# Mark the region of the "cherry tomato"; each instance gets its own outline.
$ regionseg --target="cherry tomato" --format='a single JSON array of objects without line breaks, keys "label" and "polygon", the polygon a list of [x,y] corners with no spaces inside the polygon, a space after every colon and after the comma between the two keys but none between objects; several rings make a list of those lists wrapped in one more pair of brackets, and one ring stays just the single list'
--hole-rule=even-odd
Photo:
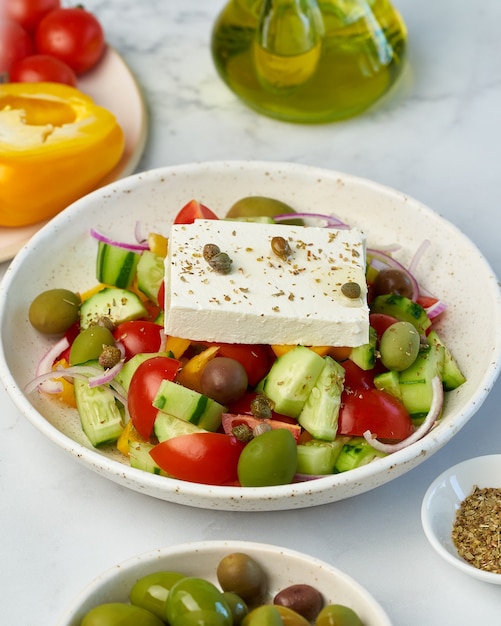
[{"label": "cherry tomato", "polygon": [[30,33],[35,29],[42,17],[50,11],[60,8],[61,3],[60,0],[3,0],[6,14],[9,18],[17,22]]},{"label": "cherry tomato", "polygon": [[340,363],[345,370],[345,376],[344,387],[350,390],[370,389],[375,387],[374,386],[375,369],[363,370],[351,360],[347,360]]},{"label": "cherry tomato", "polygon": [[438,299],[432,296],[419,295],[416,300],[416,302],[426,309],[432,306],[438,302]]},{"label": "cherry tomato", "polygon": [[236,482],[238,460],[245,445],[233,437],[220,433],[211,433],[201,432],[171,438],[157,445],[151,450],[150,455],[159,466],[170,475],[182,480],[213,485],[222,485]]},{"label": "cherry tomato", "polygon": [[236,426],[243,424],[245,424],[252,430],[258,425],[265,423],[273,429],[285,428],[291,432],[297,444],[301,434],[301,427],[296,423],[287,422],[274,419],[267,419],[257,418],[251,415],[245,414],[236,414],[224,413],[222,416],[222,424],[224,432],[228,435],[232,435],[232,429]]},{"label": "cherry tomato", "polygon": [[144,439],[148,439],[151,435],[158,410],[151,404],[163,380],[174,380],[175,376],[181,365],[178,360],[167,357],[157,356],[142,362],[133,374],[130,384],[128,394],[128,408],[132,423],[135,428]]},{"label": "cherry tomato", "polygon": [[160,309],[163,310],[165,309],[165,283],[162,279],[158,293],[157,298],[157,299],[159,306]]},{"label": "cherry tomato", "polygon": [[386,314],[378,313],[371,313],[369,317],[369,321],[370,325],[376,331],[379,341],[387,328],[398,321],[397,319],[392,316]]},{"label": "cherry tomato", "polygon": [[211,211],[208,207],[193,199],[184,206],[179,212],[174,220],[173,224],[186,224],[193,223],[197,219],[219,219],[217,215]]},{"label": "cherry tomato", "polygon": [[116,328],[114,332],[114,336],[116,340],[121,342],[125,349],[125,359],[128,360],[137,353],[151,353],[158,352],[161,344],[161,333],[164,328],[160,325],[150,321],[133,320],[121,323]]},{"label": "cherry tomato", "polygon": [[14,64],[18,61],[33,53],[33,44],[31,38],[23,27],[19,24],[12,20],[4,19],[0,19],[0,74],[6,72],[9,76]]},{"label": "cherry tomato", "polygon": [[10,82],[53,82],[65,84],[76,87],[77,83],[77,79],[73,70],[63,62],[53,56],[47,55],[31,55],[16,62],[12,67],[10,78]]},{"label": "cherry tomato", "polygon": [[338,435],[361,436],[366,430],[370,430],[379,439],[391,441],[400,441],[411,435],[413,431],[413,423],[406,409],[400,401],[386,392],[378,389],[360,389],[354,392],[345,390],[342,395],[338,424]]},{"label": "cherry tomato", "polygon": [[217,343],[201,342],[205,347],[219,346],[218,356],[230,358],[235,360],[241,363],[247,373],[248,381],[251,387],[255,386],[267,373],[270,367],[267,348],[263,345],[257,344],[232,344],[216,342]]},{"label": "cherry tomato", "polygon": [[69,65],[77,75],[84,73],[96,65],[104,52],[106,44],[103,28],[95,16],[81,7],[56,9],[45,15],[39,23],[35,35],[36,48],[39,53],[52,55]]}]

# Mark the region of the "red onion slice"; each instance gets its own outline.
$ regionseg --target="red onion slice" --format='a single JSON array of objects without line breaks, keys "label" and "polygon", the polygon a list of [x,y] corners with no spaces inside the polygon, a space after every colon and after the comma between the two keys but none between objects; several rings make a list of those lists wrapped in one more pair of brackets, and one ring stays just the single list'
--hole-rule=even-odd
[{"label": "red onion slice", "polygon": [[441,379],[436,375],[432,380],[433,397],[429,412],[421,425],[407,438],[397,443],[393,444],[382,443],[376,439],[377,435],[368,430],[363,433],[364,439],[374,448],[379,451],[390,454],[397,451],[401,450],[423,438],[432,428],[440,415],[443,406],[444,392]]},{"label": "red onion slice", "polygon": [[143,243],[133,244],[115,240],[108,237],[99,232],[93,228],[91,228],[90,233],[92,237],[101,242],[134,252],[141,252],[149,249],[148,243]]}]

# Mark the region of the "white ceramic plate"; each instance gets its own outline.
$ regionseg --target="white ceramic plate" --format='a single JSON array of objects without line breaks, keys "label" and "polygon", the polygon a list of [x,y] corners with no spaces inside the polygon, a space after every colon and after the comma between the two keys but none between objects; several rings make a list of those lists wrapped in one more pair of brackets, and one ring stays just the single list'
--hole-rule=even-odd
[{"label": "white ceramic plate", "polygon": [[[349,175],[296,164],[249,162],[225,162],[173,166],[134,175],[82,198],[47,224],[14,259],[0,288],[0,375],[9,394],[20,410],[46,437],[90,469],[120,484],[155,497],[192,506],[245,511],[290,509],[311,506],[341,500],[384,484],[417,466],[451,439],[480,407],[499,373],[501,348],[501,301],[498,281],[479,250],[456,228],[424,205],[397,191]],[[110,449],[93,450],[82,431],[77,413],[33,392],[28,398],[22,390],[33,377],[38,360],[51,343],[32,329],[27,319],[28,306],[38,293],[53,286],[82,291],[94,285],[96,242],[88,236],[90,226],[119,239],[133,241],[136,220],[141,220],[143,232],[155,230],[168,235],[171,221],[179,209],[194,197],[222,215],[236,199],[253,194],[268,195],[287,202],[299,210],[331,212],[367,233],[369,244],[387,245],[397,242],[401,245],[400,259],[407,264],[427,237],[432,244],[418,265],[417,278],[433,293],[441,296],[449,306],[437,329],[451,349],[469,381],[447,396],[441,423],[422,440],[390,456],[351,471],[299,484],[260,488],[210,487],[149,474],[132,468],[119,453]]]},{"label": "white ceramic plate", "polygon": [[[125,148],[122,157],[117,165],[102,181],[102,186],[133,173],[143,152],[147,136],[147,114],[144,100],[137,82],[124,61],[116,51],[109,47],[104,56],[94,69],[80,78],[78,82],[78,88],[92,97],[96,103],[114,113],[124,132],[125,138]],[[31,237],[36,232],[47,222],[45,221],[30,225],[13,228],[0,227],[0,262],[11,259]]]},{"label": "white ceramic plate", "polygon": [[475,486],[481,488],[501,488],[501,454],[477,457],[464,461],[448,469],[435,479],[428,489],[424,497],[421,510],[421,517],[424,532],[430,543],[437,553],[449,563],[468,575],[483,581],[501,585],[501,575],[476,568],[460,557],[451,536],[456,514],[463,500],[472,493]]},{"label": "white ceramic plate", "polygon": [[83,617],[91,608],[106,602],[127,602],[130,589],[139,578],[153,572],[164,570],[172,570],[207,579],[217,585],[216,569],[219,562],[223,557],[234,552],[243,552],[258,561],[268,575],[270,599],[279,591],[293,584],[302,583],[310,584],[322,593],[326,604],[337,603],[350,607],[357,613],[365,626],[392,626],[389,618],[377,601],[358,583],[343,572],[324,562],[295,551],[266,544],[240,541],[209,541],[182,544],[178,546],[156,550],[133,558],[117,565],[99,576],[76,598],[56,626],[79,626]]}]

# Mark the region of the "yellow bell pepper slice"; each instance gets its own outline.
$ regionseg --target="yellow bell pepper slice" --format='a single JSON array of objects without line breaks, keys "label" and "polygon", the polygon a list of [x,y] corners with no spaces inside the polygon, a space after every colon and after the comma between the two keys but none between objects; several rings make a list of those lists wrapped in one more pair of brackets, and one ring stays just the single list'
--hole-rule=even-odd
[{"label": "yellow bell pepper slice", "polygon": [[104,108],[97,106],[91,98],[73,87],[54,83],[0,83],[0,226],[20,227],[51,218],[74,201],[98,187],[103,178],[117,165],[124,151],[124,134],[113,114]]},{"label": "yellow bell pepper slice", "polygon": [[219,346],[214,346],[208,348],[191,358],[182,368],[176,377],[177,382],[184,386],[196,391],[201,392],[201,377],[204,369],[208,362],[214,358],[219,350]]}]

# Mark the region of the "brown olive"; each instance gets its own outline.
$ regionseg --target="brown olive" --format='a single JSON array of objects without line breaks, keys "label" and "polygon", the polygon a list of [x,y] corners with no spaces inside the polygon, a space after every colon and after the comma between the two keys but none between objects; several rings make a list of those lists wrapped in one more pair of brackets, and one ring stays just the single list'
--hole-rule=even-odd
[{"label": "brown olive", "polygon": [[210,361],[205,367],[201,377],[201,385],[202,393],[210,398],[223,405],[228,405],[241,398],[247,389],[248,385],[248,377],[245,369],[240,362],[230,358],[224,357],[216,357]]},{"label": "brown olive", "polygon": [[39,294],[32,302],[29,309],[29,320],[33,327],[41,333],[49,335],[54,335],[63,334],[78,318],[81,300],[78,294],[66,289],[50,289]]},{"label": "brown olive", "polygon": [[263,598],[266,590],[267,584],[266,576],[261,566],[251,557],[243,553],[231,553],[223,558],[219,563],[217,569],[217,577],[220,585],[223,591],[229,591],[234,593],[241,597],[247,604],[254,605],[260,602]]},{"label": "brown olive", "polygon": [[313,621],[317,616],[323,605],[323,598],[320,592],[313,587],[307,584],[294,584],[284,589],[277,593],[273,600],[274,604],[289,608],[301,615],[309,621]]},{"label": "brown olive", "polygon": [[413,284],[411,279],[405,271],[397,268],[388,268],[380,271],[375,279],[373,287],[374,296],[383,295],[394,293],[405,297],[411,299],[413,294]]}]

